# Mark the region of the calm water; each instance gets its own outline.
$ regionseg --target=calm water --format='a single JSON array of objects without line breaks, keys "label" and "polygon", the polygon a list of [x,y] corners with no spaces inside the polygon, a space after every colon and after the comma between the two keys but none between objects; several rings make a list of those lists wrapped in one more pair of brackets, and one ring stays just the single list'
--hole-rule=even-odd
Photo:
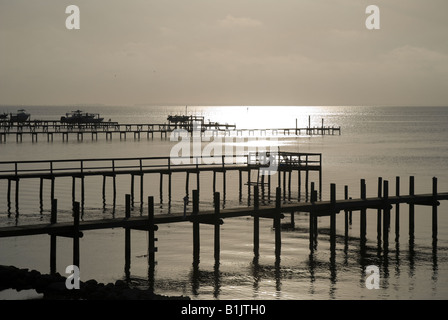
[{"label": "calm water", "polygon": [[[337,219],[338,241],[335,252],[331,253],[328,234],[329,218],[320,218],[317,250],[311,254],[308,248],[308,215],[296,215],[296,229],[282,231],[282,250],[279,262],[275,257],[272,221],[261,220],[260,258],[254,262],[252,247],[252,220],[248,218],[226,219],[221,229],[221,261],[216,267],[213,255],[213,226],[201,225],[201,259],[198,269],[192,265],[192,229],[189,223],[159,225],[154,282],[155,291],[162,294],[187,295],[195,299],[448,299],[448,202],[439,206],[439,232],[437,246],[433,248],[431,236],[431,208],[416,207],[416,230],[414,242],[410,244],[407,232],[407,205],[401,205],[399,242],[391,241],[388,254],[378,248],[376,236],[376,210],[368,210],[367,248],[365,252],[361,251],[359,237],[359,213],[354,213],[348,243],[344,244],[344,215],[340,214]],[[401,194],[407,194],[409,176],[415,176],[416,193],[431,193],[432,177],[438,177],[439,191],[448,192],[448,108],[412,107],[204,107],[101,107],[83,108],[121,123],[164,123],[168,114],[196,114],[217,122],[235,124],[240,128],[295,127],[296,119],[299,127],[307,127],[309,115],[313,126],[321,126],[323,117],[325,126],[341,126],[343,134],[331,136],[293,136],[277,139],[251,141],[253,145],[274,144],[284,151],[317,152],[323,154],[323,199],[329,199],[330,183],[337,183],[337,198],[343,198],[344,185],[348,185],[350,197],[359,197],[360,179],[366,179],[368,196],[376,196],[378,176],[390,181],[391,195],[395,189],[395,176],[401,176]],[[120,140],[117,135],[110,141],[101,136],[93,142],[88,135],[78,142],[74,136],[64,143],[59,135],[50,143],[42,136],[37,143],[26,137],[18,144],[13,136],[0,145],[0,161],[122,157],[168,156],[175,143],[155,135],[153,139],[134,139],[132,135]],[[81,280],[95,279],[106,283],[125,278],[124,263],[124,230],[86,231],[81,241]],[[6,182],[0,183],[0,225],[10,225],[49,222],[49,183],[44,185],[44,201],[41,208],[39,201],[38,179],[21,182],[19,215],[6,204]],[[49,272],[49,236],[34,236],[2,239],[0,243],[0,263]],[[101,196],[101,178],[87,178],[84,220],[123,215],[124,195],[130,191],[130,177],[119,177],[116,207],[111,202],[111,185],[107,188],[105,204]],[[171,203],[159,203],[159,175],[145,176],[144,185],[145,197],[154,195],[157,212],[181,211],[185,189],[185,174],[173,174],[173,197]],[[145,232],[133,231],[130,279],[137,286],[148,287],[147,237]],[[55,192],[61,220],[70,220],[71,196],[71,179],[57,179]],[[247,193],[244,187],[242,201],[238,200],[238,175],[228,173],[225,207],[247,206]],[[29,107],[33,119],[57,119],[74,108],[69,107]],[[58,272],[64,274],[66,265],[71,264],[71,239],[59,238],[58,243]],[[365,287],[365,268],[368,264],[380,267],[380,290],[370,290]],[[201,207],[212,207],[212,175],[201,174]],[[132,214],[138,215],[147,208],[137,201]],[[16,107],[0,107],[0,112],[15,112]],[[391,234],[394,230],[395,211],[391,210]],[[137,178],[136,195],[140,195]],[[293,198],[299,197],[295,188]],[[218,192],[221,186],[218,174]]]}]

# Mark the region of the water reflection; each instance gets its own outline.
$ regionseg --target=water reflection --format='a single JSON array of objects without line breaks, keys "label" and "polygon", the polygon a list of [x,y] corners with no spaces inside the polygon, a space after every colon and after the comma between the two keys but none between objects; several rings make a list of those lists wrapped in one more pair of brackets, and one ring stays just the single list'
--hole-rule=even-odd
[{"label": "water reflection", "polygon": [[[238,290],[251,290],[254,298],[266,294],[266,285],[274,292],[271,297],[278,299],[283,299],[284,283],[287,287],[292,283],[297,283],[297,288],[301,288],[302,294],[311,297],[315,295],[322,297],[322,286],[327,288],[326,296],[330,299],[335,299],[343,295],[345,290],[343,281],[347,281],[347,272],[358,269],[359,279],[358,288],[365,288],[366,275],[365,270],[368,265],[377,265],[380,269],[381,289],[387,289],[391,286],[392,291],[382,291],[381,294],[387,297],[393,294],[393,290],[409,290],[401,287],[397,284],[406,266],[408,270],[410,290],[415,287],[415,277],[417,268],[431,265],[432,274],[431,278],[433,290],[437,290],[439,251],[435,242],[432,247],[421,245],[416,248],[414,241],[409,241],[406,251],[402,249],[399,242],[386,250],[378,245],[377,241],[362,243],[359,238],[353,237],[347,240],[340,236],[337,245],[332,249],[322,244],[320,250],[310,250],[306,260],[302,261],[299,259],[291,265],[291,256],[289,252],[287,262],[284,266],[280,255],[274,258],[273,264],[269,264],[264,257],[254,256],[248,267],[248,274],[240,270],[222,272],[220,269],[221,265],[219,259],[215,263],[211,269],[207,265],[201,268],[200,261],[193,261],[187,280],[187,294],[194,298],[202,298],[209,293],[214,299],[228,298],[228,288],[235,288],[235,295]],[[159,284],[156,269],[153,265],[148,268],[147,285],[157,291]],[[159,279],[166,286],[179,286],[178,280]],[[303,230],[299,231],[290,229],[288,233],[295,234],[302,232],[303,238]],[[321,235],[321,243],[328,239]],[[355,275],[349,279],[356,279]],[[166,284],[172,281],[172,285]]]}]

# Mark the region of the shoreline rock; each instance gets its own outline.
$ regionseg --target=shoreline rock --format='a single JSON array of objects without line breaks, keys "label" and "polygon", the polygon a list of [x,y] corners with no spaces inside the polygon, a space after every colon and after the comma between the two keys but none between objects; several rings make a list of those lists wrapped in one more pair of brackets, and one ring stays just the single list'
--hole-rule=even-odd
[{"label": "shoreline rock", "polygon": [[67,278],[57,273],[53,275],[47,274],[42,274],[38,271],[24,268],[18,268],[14,266],[8,266],[0,265],[0,291],[8,289],[14,289],[18,291],[33,289],[38,293],[43,294],[43,300],[190,300],[190,297],[178,296],[173,297],[156,294],[150,290],[146,290],[130,287],[124,280],[118,280],[113,283],[104,284],[92,279],[84,282],[80,280],[80,289],[67,289],[65,283]]}]

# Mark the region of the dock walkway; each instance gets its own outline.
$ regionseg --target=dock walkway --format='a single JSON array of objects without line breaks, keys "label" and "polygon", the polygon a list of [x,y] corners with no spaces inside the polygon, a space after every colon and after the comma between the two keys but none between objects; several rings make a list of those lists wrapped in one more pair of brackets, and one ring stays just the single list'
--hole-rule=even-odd
[{"label": "dock walkway", "polygon": [[[119,136],[120,139],[126,139],[128,135],[133,135],[134,139],[140,139],[142,135],[152,139],[154,138],[154,134],[160,134],[160,138],[167,138],[168,134],[181,129],[191,132],[196,128],[191,125],[186,127],[176,123],[136,123],[122,124],[115,122],[83,123],[64,123],[59,121],[47,120],[36,120],[20,123],[0,122],[0,142],[6,142],[7,136],[11,135],[15,135],[17,143],[23,141],[23,136],[31,136],[32,142],[38,142],[38,136],[46,136],[47,141],[53,141],[54,135],[61,135],[63,141],[68,141],[69,136],[75,135],[78,141],[83,140],[85,135],[91,135],[91,140],[97,140],[99,135],[103,136],[107,139],[111,139],[115,136]],[[303,133],[309,135],[328,135],[341,134],[341,127],[328,126],[299,128],[238,128],[234,125],[226,124],[200,122],[198,129],[203,135],[209,132],[214,135],[233,136],[253,136],[257,133],[261,136],[281,136],[300,135]]]},{"label": "dock walkway", "polygon": [[273,229],[275,233],[275,253],[276,259],[280,259],[281,249],[281,234],[282,226],[281,221],[287,213],[291,213],[291,225],[294,226],[294,213],[304,212],[309,214],[309,248],[312,252],[317,247],[318,227],[318,217],[330,217],[330,249],[335,253],[336,243],[336,215],[343,211],[345,215],[345,242],[348,238],[349,222],[352,212],[360,211],[360,223],[359,227],[361,247],[365,247],[367,240],[366,232],[367,228],[367,208],[377,212],[377,235],[378,243],[383,243],[384,251],[388,252],[391,215],[391,210],[395,204],[395,238],[397,242],[399,237],[400,212],[399,208],[400,204],[407,204],[409,208],[409,238],[414,239],[414,209],[416,205],[432,207],[432,232],[433,246],[437,246],[438,222],[438,207],[443,200],[448,200],[448,193],[439,193],[437,189],[437,178],[433,178],[433,193],[414,195],[414,177],[410,177],[409,195],[400,195],[400,179],[396,177],[396,196],[389,196],[389,181],[379,178],[379,197],[367,198],[365,180],[361,179],[361,189],[360,198],[354,199],[348,198],[347,185],[344,189],[345,195],[343,200],[336,199],[336,184],[330,184],[330,201],[317,201],[317,191],[312,183],[311,201],[285,204],[281,203],[281,187],[276,187],[275,205],[266,205],[260,206],[259,185],[254,185],[254,202],[252,207],[221,209],[220,192],[214,192],[214,210],[200,210],[199,191],[193,190],[193,203],[192,210],[167,214],[160,214],[154,215],[154,200],[152,196],[148,197],[148,216],[131,217],[131,195],[127,193],[125,198],[126,202],[125,217],[121,218],[80,221],[80,202],[73,202],[73,222],[57,222],[57,199],[52,199],[51,218],[50,223],[44,224],[23,225],[0,227],[0,238],[50,234],[50,272],[54,274],[56,270],[56,237],[68,237],[73,239],[73,265],[80,267],[80,239],[85,231],[102,229],[125,228],[125,272],[129,274],[131,258],[131,230],[136,230],[148,232],[148,263],[150,272],[153,276],[156,262],[155,255],[157,251],[155,233],[158,229],[158,224],[183,223],[188,222],[192,224],[193,234],[193,260],[195,265],[199,265],[200,245],[200,224],[206,224],[214,226],[214,252],[215,262],[219,263],[220,255],[220,226],[224,223],[223,219],[239,217],[253,217],[253,250],[255,258],[259,257],[260,218],[273,220]]}]

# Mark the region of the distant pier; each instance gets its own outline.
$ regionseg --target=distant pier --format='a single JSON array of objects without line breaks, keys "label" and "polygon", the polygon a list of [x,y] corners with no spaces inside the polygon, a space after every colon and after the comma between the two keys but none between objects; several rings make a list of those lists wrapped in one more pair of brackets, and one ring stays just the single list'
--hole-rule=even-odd
[{"label": "distant pier", "polygon": [[185,130],[190,133],[196,130],[202,134],[211,133],[212,135],[235,136],[252,136],[256,135],[263,136],[298,136],[303,134],[308,135],[330,135],[341,134],[341,127],[334,127],[324,126],[322,121],[322,125],[311,127],[311,121],[306,129],[297,127],[297,119],[295,127],[283,128],[238,128],[234,125],[214,122],[205,122],[203,117],[190,116],[187,121],[182,122],[172,120],[167,123],[135,124],[122,124],[115,122],[75,123],[68,123],[50,120],[36,120],[17,123],[13,123],[6,121],[0,122],[0,143],[6,142],[8,136],[15,136],[15,142],[22,142],[24,136],[31,137],[31,142],[37,142],[42,139],[49,141],[53,141],[55,136],[60,136],[64,142],[73,139],[81,141],[90,136],[91,140],[97,140],[99,136],[109,140],[116,136],[122,139],[126,139],[130,136],[135,139],[139,139],[146,136],[147,139],[153,139],[155,135],[160,135],[160,138],[167,138],[169,134],[178,130]]}]

